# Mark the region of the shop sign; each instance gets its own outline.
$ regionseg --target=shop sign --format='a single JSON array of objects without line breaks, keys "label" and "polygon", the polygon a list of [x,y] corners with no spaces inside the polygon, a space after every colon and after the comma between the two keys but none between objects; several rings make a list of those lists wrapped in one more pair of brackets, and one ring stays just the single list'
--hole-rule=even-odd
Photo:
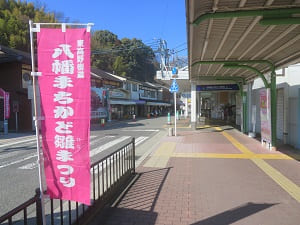
[{"label": "shop sign", "polygon": [[127,98],[127,94],[124,92],[120,90],[116,90],[118,89],[114,90],[111,90],[110,93],[110,98],[122,98],[126,99]]},{"label": "shop sign", "polygon": [[112,86],[119,87],[120,85],[121,84],[115,81],[105,80],[103,80],[103,84]]},{"label": "shop sign", "polygon": [[13,108],[12,106],[13,110],[14,113],[19,112],[19,102],[17,101],[13,101]]},{"label": "shop sign", "polygon": [[180,95],[184,98],[191,98],[191,93],[183,93]]},{"label": "shop sign", "polygon": [[233,90],[239,90],[239,88],[237,84],[225,84],[223,85],[197,85],[196,87],[196,91],[216,91]]}]

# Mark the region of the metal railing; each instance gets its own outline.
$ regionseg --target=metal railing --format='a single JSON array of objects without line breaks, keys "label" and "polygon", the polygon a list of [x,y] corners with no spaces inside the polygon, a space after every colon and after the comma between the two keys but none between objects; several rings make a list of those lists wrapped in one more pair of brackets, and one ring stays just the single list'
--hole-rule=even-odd
[{"label": "metal railing", "polygon": [[[47,224],[56,225],[58,224],[63,225],[83,224],[102,208],[111,202],[122,189],[131,179],[135,173],[135,139],[133,138],[130,142],[91,165],[91,206],[87,206],[78,202],[45,198],[45,208],[46,222]],[[42,215],[40,195],[39,189],[36,189],[36,193],[35,196],[9,212],[0,217],[0,225],[17,225],[21,224],[28,225],[42,225]]]}]

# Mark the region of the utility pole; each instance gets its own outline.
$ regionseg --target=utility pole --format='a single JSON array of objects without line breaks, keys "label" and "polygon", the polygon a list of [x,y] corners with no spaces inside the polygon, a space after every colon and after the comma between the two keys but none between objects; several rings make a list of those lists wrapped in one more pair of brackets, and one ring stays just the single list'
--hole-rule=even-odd
[{"label": "utility pole", "polygon": [[170,54],[169,53],[169,49],[167,47],[167,42],[165,40],[159,39],[159,47],[158,51],[160,55],[160,67],[162,75],[163,78],[164,76],[164,71],[168,71],[170,66],[169,65],[169,58]]}]

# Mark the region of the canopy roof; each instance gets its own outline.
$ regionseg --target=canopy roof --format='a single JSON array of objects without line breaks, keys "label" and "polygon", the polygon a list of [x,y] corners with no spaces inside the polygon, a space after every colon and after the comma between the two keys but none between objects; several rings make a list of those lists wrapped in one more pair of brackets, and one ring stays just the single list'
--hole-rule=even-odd
[{"label": "canopy roof", "polygon": [[279,68],[289,64],[300,62],[300,0],[190,0],[186,0],[186,9],[188,41],[189,67],[191,81],[207,79],[233,79],[251,80],[258,76],[254,68],[263,73],[270,72],[275,67]]}]

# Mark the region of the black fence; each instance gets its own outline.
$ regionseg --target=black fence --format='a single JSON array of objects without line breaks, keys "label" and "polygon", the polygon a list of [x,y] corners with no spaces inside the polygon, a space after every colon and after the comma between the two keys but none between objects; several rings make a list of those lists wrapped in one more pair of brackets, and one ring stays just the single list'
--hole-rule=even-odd
[{"label": "black fence", "polygon": [[[58,224],[62,225],[85,224],[106,205],[110,203],[123,189],[131,180],[135,172],[135,139],[133,138],[130,142],[98,161],[91,165],[91,197],[91,207],[77,202],[54,199],[50,199],[45,196],[45,202],[44,207],[46,224],[56,225]],[[35,196],[9,212],[0,217],[0,225],[17,225],[21,224],[28,225],[42,225],[42,207],[39,189],[37,189]]]}]

